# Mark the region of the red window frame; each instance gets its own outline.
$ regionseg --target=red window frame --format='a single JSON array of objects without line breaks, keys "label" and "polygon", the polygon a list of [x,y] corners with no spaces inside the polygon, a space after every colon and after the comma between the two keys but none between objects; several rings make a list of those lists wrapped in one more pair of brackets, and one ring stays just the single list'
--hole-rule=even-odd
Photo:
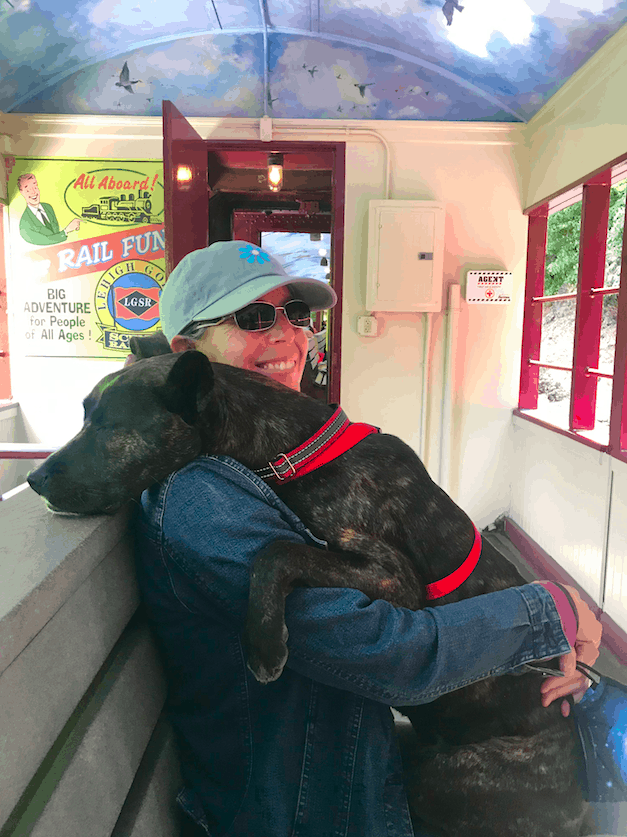
[{"label": "red window frame", "polygon": [[[527,261],[519,403],[516,415],[570,437],[627,462],[627,204],[622,246],[620,287],[616,288],[603,288],[611,184],[627,177],[626,155],[526,212],[529,218]],[[549,214],[576,202],[581,197],[582,203],[577,292],[549,296],[543,295],[548,221]],[[540,361],[543,303],[566,299],[576,299],[573,359],[571,366],[560,366]],[[543,367],[571,372],[569,428],[560,427],[522,411],[538,409],[539,370]],[[603,295],[618,295],[616,338],[613,375],[598,369],[602,318]],[[608,444],[602,444],[581,434],[594,429],[598,378],[608,378],[613,380]]]}]

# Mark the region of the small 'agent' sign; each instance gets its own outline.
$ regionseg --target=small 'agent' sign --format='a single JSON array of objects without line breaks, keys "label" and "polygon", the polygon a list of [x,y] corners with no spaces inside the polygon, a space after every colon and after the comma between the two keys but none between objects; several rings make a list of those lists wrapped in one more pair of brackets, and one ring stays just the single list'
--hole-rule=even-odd
[{"label": "small 'agent' sign", "polygon": [[513,287],[513,272],[497,271],[468,271],[466,275],[466,302],[474,304],[501,305],[511,303]]}]

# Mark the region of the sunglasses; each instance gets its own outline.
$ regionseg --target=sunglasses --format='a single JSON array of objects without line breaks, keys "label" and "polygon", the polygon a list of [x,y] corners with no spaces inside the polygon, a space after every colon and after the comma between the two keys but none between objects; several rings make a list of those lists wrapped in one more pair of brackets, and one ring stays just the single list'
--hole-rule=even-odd
[{"label": "sunglasses", "polygon": [[275,306],[267,302],[254,302],[233,313],[217,319],[192,322],[182,333],[186,336],[195,337],[208,327],[220,324],[232,318],[240,329],[249,332],[263,331],[271,329],[276,323],[278,311],[283,311],[291,325],[301,328],[311,328],[311,312],[309,306],[303,300],[290,300],[283,306]]}]

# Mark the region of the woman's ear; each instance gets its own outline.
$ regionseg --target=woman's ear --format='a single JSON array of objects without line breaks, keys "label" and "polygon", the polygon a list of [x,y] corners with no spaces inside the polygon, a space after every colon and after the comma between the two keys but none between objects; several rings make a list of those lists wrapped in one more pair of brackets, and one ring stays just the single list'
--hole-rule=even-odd
[{"label": "woman's ear", "polygon": [[176,335],[171,341],[170,345],[172,352],[177,353],[193,350],[196,348],[196,342],[192,338],[180,335]]}]

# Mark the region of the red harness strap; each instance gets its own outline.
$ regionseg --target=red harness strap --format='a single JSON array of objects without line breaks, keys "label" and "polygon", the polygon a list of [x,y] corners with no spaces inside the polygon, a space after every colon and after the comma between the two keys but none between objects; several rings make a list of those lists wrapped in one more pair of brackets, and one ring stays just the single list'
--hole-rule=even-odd
[{"label": "red harness strap", "polygon": [[468,556],[462,564],[449,575],[435,582],[426,585],[427,600],[432,600],[440,598],[457,589],[464,581],[468,579],[478,563],[482,547],[482,542],[480,533],[473,524],[475,534],[474,543]]},{"label": "red harness strap", "polygon": [[281,453],[274,462],[269,463],[267,467],[255,471],[261,478],[277,481],[283,483],[304,475],[329,462],[344,453],[370,434],[379,432],[378,428],[367,424],[351,423],[339,406],[328,421],[307,441],[287,454]]},{"label": "red harness strap", "polygon": [[[351,423],[339,406],[328,421],[308,440],[287,454],[281,453],[274,462],[269,462],[265,468],[258,469],[254,472],[263,479],[284,483],[302,476],[331,461],[347,451],[369,435],[380,432],[378,427],[362,423]],[[453,573],[438,581],[426,585],[427,599],[432,600],[442,597],[459,587],[470,575],[476,566],[481,553],[481,537],[474,524],[475,540],[470,553],[463,563]]]}]

